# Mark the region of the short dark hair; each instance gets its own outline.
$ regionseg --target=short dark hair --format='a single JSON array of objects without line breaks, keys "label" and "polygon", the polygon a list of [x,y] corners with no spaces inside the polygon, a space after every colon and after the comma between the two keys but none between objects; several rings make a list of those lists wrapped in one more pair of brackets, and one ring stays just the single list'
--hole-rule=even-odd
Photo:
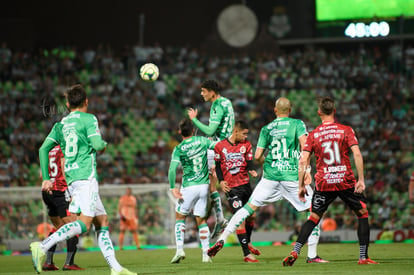
[{"label": "short dark hair", "polygon": [[87,97],[87,95],[85,90],[82,85],[78,84],[77,84],[70,87],[65,94],[67,102],[69,103],[69,108],[71,109],[81,107],[85,104]]},{"label": "short dark hair", "polygon": [[183,137],[188,137],[192,135],[193,133],[194,126],[192,121],[190,119],[186,118],[184,119],[182,119],[179,124],[179,128],[180,132]]},{"label": "short dark hair", "polygon": [[320,98],[318,105],[319,110],[324,114],[326,115],[330,115],[334,112],[335,108],[335,104],[333,99],[329,97],[324,97]]},{"label": "short dark hair", "polygon": [[249,129],[247,122],[246,122],[243,120],[239,120],[235,122],[234,128],[237,128],[241,130]]},{"label": "short dark hair", "polygon": [[221,89],[219,84],[214,80],[206,80],[201,84],[201,88],[204,88],[208,90],[209,91],[213,91],[217,94],[219,94]]}]

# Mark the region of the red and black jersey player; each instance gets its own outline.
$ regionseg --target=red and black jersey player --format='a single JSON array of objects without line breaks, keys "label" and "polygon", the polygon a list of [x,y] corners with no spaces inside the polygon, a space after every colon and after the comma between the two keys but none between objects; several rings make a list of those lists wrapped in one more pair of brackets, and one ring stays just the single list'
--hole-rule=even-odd
[{"label": "red and black jersey player", "polygon": [[[257,173],[253,168],[253,159],[252,146],[250,142],[246,140],[248,133],[248,126],[246,122],[240,120],[235,123],[231,136],[217,143],[214,148],[216,168],[216,173],[222,189],[224,191],[229,202],[230,207],[233,214],[243,207],[248,201],[252,192],[249,179],[249,172],[253,177],[257,177]],[[259,262],[254,256],[261,254],[250,242],[251,233],[254,226],[254,214],[241,223],[236,232],[243,251],[245,262]]]},{"label": "red and black jersey player", "polygon": [[[70,199],[67,189],[68,188],[64,173],[64,155],[59,145],[56,145],[49,153],[49,173],[53,186],[51,192],[43,191],[42,189],[42,198],[48,209],[48,214],[56,230],[65,224],[76,220],[76,216],[68,212],[68,210]],[[76,236],[67,240],[67,254],[66,261],[63,267],[63,270],[82,270],[84,269],[74,264],[74,257],[77,251],[78,237]],[[53,255],[56,249],[56,245],[54,245],[46,252],[46,260],[43,266],[43,270],[48,271],[60,269],[53,263]]]},{"label": "red and black jersey player", "polygon": [[[369,216],[363,193],[365,189],[363,166],[363,160],[356,137],[352,128],[338,123],[334,121],[335,109],[334,100],[328,97],[320,98],[318,105],[318,113],[323,123],[310,133],[305,144],[299,164],[299,198],[303,199],[306,193],[304,181],[305,170],[310,160],[311,154],[315,153],[317,171],[315,177],[315,191],[312,198],[311,214],[308,220],[302,227],[293,250],[283,261],[284,266],[292,266],[299,254],[302,247],[328,207],[338,196],[351,208],[358,218],[358,227],[357,232],[360,248],[360,252],[358,264],[378,264],[368,257],[368,248],[370,237],[370,229],[368,219]],[[349,156],[350,150],[353,153],[355,164],[358,174],[358,181],[356,180],[352,170]]]}]

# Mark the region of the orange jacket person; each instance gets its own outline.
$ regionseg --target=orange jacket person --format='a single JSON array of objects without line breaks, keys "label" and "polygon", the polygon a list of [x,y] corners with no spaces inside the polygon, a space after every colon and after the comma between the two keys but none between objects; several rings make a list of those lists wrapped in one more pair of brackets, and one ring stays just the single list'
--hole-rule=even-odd
[{"label": "orange jacket person", "polygon": [[127,187],[125,195],[121,196],[119,200],[118,209],[120,216],[120,223],[119,246],[121,251],[123,248],[123,244],[125,232],[128,229],[133,236],[134,241],[136,245],[137,249],[140,249],[139,240],[137,231],[138,227],[137,204],[136,198],[132,194],[131,188]]}]

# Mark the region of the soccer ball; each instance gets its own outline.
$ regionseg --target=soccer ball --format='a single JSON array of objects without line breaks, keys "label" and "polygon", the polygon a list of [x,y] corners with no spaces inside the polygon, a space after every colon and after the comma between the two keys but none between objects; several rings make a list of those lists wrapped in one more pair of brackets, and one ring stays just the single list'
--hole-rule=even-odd
[{"label": "soccer ball", "polygon": [[140,69],[140,76],[144,81],[151,82],[155,81],[158,78],[159,74],[159,70],[157,66],[155,64],[151,63],[145,63],[147,64],[142,65]]}]

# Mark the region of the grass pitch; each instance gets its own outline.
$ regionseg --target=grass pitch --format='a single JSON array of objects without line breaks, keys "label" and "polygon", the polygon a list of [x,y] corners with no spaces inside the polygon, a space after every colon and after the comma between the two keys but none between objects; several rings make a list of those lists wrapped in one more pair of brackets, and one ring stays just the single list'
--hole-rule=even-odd
[{"label": "grass pitch", "polygon": [[[185,248],[186,259],[177,264],[169,264],[175,253],[175,249],[147,250],[129,250],[116,252],[117,258],[122,265],[139,274],[212,274],[216,275],[227,274],[249,274],[253,275],[270,274],[395,274],[414,274],[414,244],[404,243],[382,244],[371,244],[369,253],[372,259],[379,262],[379,265],[357,265],[359,250],[358,244],[320,244],[318,250],[320,256],[332,262],[325,264],[306,264],[307,246],[302,249],[302,253],[293,267],[282,267],[282,260],[291,250],[293,246],[287,245],[258,247],[263,254],[257,257],[260,263],[244,263],[240,246],[236,246],[223,248],[213,259],[213,263],[201,263],[201,249],[195,248]],[[95,275],[110,274],[109,269],[100,252],[78,252],[75,262],[80,266],[87,269],[83,271],[67,271],[45,272],[41,274],[70,275]],[[0,256],[0,274],[25,274],[36,274],[33,269],[30,255],[23,256]],[[57,266],[61,267],[65,259],[65,253],[57,253],[54,260]]]}]

